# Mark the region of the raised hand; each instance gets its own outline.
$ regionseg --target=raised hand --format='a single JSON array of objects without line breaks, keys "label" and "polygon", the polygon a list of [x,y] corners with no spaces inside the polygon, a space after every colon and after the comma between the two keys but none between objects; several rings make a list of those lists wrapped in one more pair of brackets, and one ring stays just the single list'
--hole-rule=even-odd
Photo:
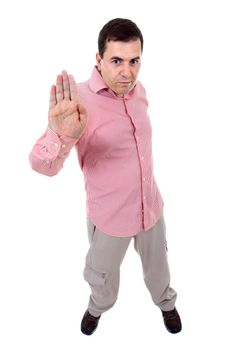
[{"label": "raised hand", "polygon": [[76,83],[72,75],[68,75],[66,71],[63,71],[62,74],[57,76],[56,85],[51,86],[50,96],[48,120],[49,118],[49,127],[56,133],[60,136],[64,135],[69,136],[75,138],[79,138],[82,134],[87,124],[87,112],[85,108],[81,105],[78,102],[77,90]]}]

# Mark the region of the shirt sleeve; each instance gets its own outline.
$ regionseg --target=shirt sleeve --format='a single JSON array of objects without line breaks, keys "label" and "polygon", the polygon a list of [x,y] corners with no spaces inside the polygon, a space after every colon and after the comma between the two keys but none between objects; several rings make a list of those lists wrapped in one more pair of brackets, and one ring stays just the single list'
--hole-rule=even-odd
[{"label": "shirt sleeve", "polygon": [[78,139],[66,136],[59,136],[49,128],[46,131],[37,141],[30,152],[29,159],[32,169],[39,173],[49,176],[53,176],[57,174],[62,168],[65,160],[68,156],[72,148],[78,141]]}]

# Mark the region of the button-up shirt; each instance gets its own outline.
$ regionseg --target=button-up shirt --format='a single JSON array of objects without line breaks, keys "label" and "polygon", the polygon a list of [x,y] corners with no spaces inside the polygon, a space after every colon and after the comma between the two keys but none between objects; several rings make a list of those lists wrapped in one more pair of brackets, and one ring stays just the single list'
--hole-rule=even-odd
[{"label": "button-up shirt", "polygon": [[84,105],[88,112],[88,124],[83,134],[79,140],[64,136],[59,136],[48,128],[34,146],[30,154],[31,167],[38,172],[51,176],[57,174],[63,166],[64,161],[68,156],[71,149],[75,145],[78,156],[80,166],[83,172],[85,181],[87,214],[90,219],[100,230],[109,235],[123,237],[137,235],[142,229],[148,230],[156,223],[162,214],[163,206],[163,201],[153,175],[152,142],[152,132],[150,120],[147,112],[148,104],[144,88],[139,81],[129,93],[123,96],[118,96],[106,86],[98,70],[94,68],[91,78],[85,82],[77,84],[79,102]]}]

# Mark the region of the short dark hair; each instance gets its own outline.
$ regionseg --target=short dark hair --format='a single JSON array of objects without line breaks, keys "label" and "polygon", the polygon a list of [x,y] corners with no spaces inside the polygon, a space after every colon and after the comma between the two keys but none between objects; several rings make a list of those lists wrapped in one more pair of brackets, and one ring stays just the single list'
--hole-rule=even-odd
[{"label": "short dark hair", "polygon": [[141,50],[143,50],[143,38],[142,34],[140,30],[135,23],[128,19],[120,18],[116,18],[112,20],[111,20],[104,25],[99,34],[98,41],[98,48],[100,57],[103,58],[104,53],[106,49],[107,42],[112,41],[119,41],[128,42],[128,41],[140,39],[141,43]]}]

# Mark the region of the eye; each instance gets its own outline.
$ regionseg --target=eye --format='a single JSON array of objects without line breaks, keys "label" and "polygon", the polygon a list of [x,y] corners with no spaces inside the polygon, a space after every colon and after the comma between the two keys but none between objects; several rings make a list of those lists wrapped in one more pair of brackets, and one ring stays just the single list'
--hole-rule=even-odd
[{"label": "eye", "polygon": [[133,66],[140,63],[140,59],[138,58],[134,59],[133,58],[130,62],[132,66],[133,64]]},{"label": "eye", "polygon": [[116,58],[117,59],[113,59],[112,62],[113,63],[116,65],[119,65],[121,62],[121,60]]}]

